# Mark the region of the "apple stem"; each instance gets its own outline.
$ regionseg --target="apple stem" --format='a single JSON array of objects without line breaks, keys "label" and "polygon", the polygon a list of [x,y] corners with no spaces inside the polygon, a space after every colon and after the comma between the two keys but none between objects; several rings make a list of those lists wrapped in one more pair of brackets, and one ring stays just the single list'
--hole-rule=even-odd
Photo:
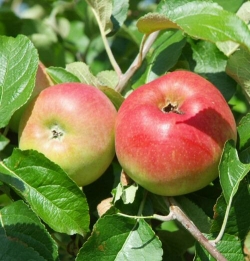
[{"label": "apple stem", "polygon": [[227,260],[217,249],[213,243],[208,240],[194,224],[188,217],[181,209],[177,204],[177,202],[171,197],[166,197],[166,203],[168,206],[173,217],[183,225],[190,233],[207,251],[218,261],[227,261]]},{"label": "apple stem", "polygon": [[120,77],[118,85],[115,88],[116,91],[120,93],[121,93],[124,88],[129,80],[135,72],[140,66],[143,60],[147,54],[152,45],[156,39],[159,33],[159,31],[157,31],[150,34],[144,36],[142,42],[139,54],[138,54],[133,62],[125,73]]}]

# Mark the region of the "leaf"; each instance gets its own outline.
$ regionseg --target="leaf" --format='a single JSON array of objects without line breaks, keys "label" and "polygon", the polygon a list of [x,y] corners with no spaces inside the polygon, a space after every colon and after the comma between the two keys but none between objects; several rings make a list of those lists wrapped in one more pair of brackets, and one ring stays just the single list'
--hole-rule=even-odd
[{"label": "leaf", "polygon": [[[216,246],[216,247],[221,254],[225,257],[225,260],[232,261],[244,261],[244,257],[242,253],[242,249],[240,240],[236,237],[231,235],[224,234],[223,238]],[[196,246],[196,256],[195,261],[215,261],[215,259],[204,249],[197,243]]]},{"label": "leaf", "polygon": [[0,180],[10,186],[27,201],[35,213],[54,230],[62,233],[66,233],[70,235],[77,233],[84,236],[87,233],[89,224],[89,218],[88,207],[85,196],[79,188],[67,175],[61,168],[49,160],[42,154],[35,151],[22,151],[16,148],[11,156],[0,163]]},{"label": "leaf", "polygon": [[244,242],[244,252],[246,256],[246,258],[245,256],[246,261],[249,261],[250,259],[250,231],[246,237],[245,241]]},{"label": "leaf", "polygon": [[236,193],[238,189],[240,183],[250,170],[250,164],[244,164],[240,162],[237,152],[232,142],[227,142],[225,145],[224,150],[219,167],[219,173],[220,181],[222,188],[223,194],[227,203],[228,204],[229,204]]},{"label": "leaf", "polygon": [[200,208],[194,203],[186,197],[182,196],[180,197],[178,197],[177,200],[178,204],[180,204],[181,208],[187,215],[198,228],[202,233],[208,233],[210,229],[211,223],[209,218],[201,208]]},{"label": "leaf", "polygon": [[236,85],[235,81],[230,78],[225,72],[226,67],[228,58],[219,50],[215,44],[205,41],[198,41],[198,42],[190,40],[189,42],[191,46],[193,53],[192,59],[196,62],[194,69],[193,68],[194,72],[200,74],[215,85],[221,92],[228,102],[236,92]]},{"label": "leaf", "polygon": [[10,140],[0,133],[0,151],[1,151],[9,144]]},{"label": "leaf", "polygon": [[100,86],[99,88],[111,101],[117,110],[118,111],[120,107],[124,100],[124,98],[121,94],[114,90],[108,87]]},{"label": "leaf", "polygon": [[248,100],[249,102],[250,100],[250,69],[249,71],[250,65],[250,52],[244,49],[239,49],[232,55],[230,57],[227,64],[226,70],[227,74],[231,76],[237,83],[241,85],[245,93]]},{"label": "leaf", "polygon": [[113,0],[113,9],[111,19],[113,26],[112,32],[111,33],[113,34],[120,29],[120,28],[123,24],[127,17],[129,6],[129,1],[127,0]]},{"label": "leaf", "polygon": [[[0,241],[1,247],[0,256],[0,260],[21,260],[19,261],[28,260],[45,260],[49,261],[58,260],[58,252],[57,245],[52,239],[45,227],[38,218],[32,210],[22,201],[16,201],[10,205],[5,207],[0,210]],[[24,257],[27,255],[27,258]]]},{"label": "leaf", "polygon": [[132,219],[129,219],[118,215],[108,216],[108,215],[98,220],[93,229],[93,231],[87,242],[82,247],[75,261],[86,260],[96,261],[103,260],[120,260],[153,261],[162,260],[162,254],[161,243],[145,220],[141,219],[137,221]]},{"label": "leaf", "polygon": [[191,234],[182,226],[172,220],[172,221],[163,222],[160,227],[160,229],[157,229],[157,235],[160,239],[163,245],[163,249],[164,253],[163,260],[183,260],[183,257],[188,250],[190,248],[194,246],[195,240]]},{"label": "leaf", "polygon": [[100,29],[104,31],[105,35],[106,34],[110,32],[112,28],[112,24],[110,18],[112,14],[112,0],[86,0],[86,2],[90,5],[98,23],[101,28]]},{"label": "leaf", "polygon": [[66,65],[66,70],[77,77],[80,81],[81,82],[89,85],[96,86],[96,87],[99,86],[99,83],[95,76],[91,73],[88,65],[82,62],[74,62]]},{"label": "leaf", "polygon": [[[225,229],[225,233],[238,237],[240,241],[243,241],[245,237],[249,230],[250,224],[250,192],[249,183],[246,178],[240,184],[237,192],[233,199],[227,220]],[[210,233],[217,237],[221,229],[222,224],[224,220],[226,212],[228,211],[228,206],[222,194],[218,199],[214,207],[214,219],[212,220],[212,224],[211,228]]]},{"label": "leaf", "polygon": [[221,42],[230,40],[240,44],[246,47],[250,50],[250,33],[246,24],[238,17],[234,14],[224,10],[217,4],[210,1],[199,1],[195,0],[191,1],[174,0],[160,1],[156,12],[147,14],[138,20],[137,26],[140,31],[146,35],[158,30],[169,29],[180,29],[190,36],[194,38],[206,40],[215,43],[221,40]]},{"label": "leaf", "polygon": [[158,38],[153,45],[154,50],[152,54],[149,59],[148,74],[147,72],[146,82],[150,82],[169,71],[177,62],[181,54],[182,50],[186,43],[186,40],[183,35],[182,32],[178,31],[176,32],[169,31],[165,32],[159,37]]},{"label": "leaf", "polygon": [[107,86],[114,89],[118,83],[119,80],[117,75],[115,71],[103,71],[99,72],[96,76],[101,86]]},{"label": "leaf", "polygon": [[49,75],[55,84],[58,84],[68,82],[80,82],[80,79],[79,81],[78,77],[64,69],[65,68],[57,67],[50,67],[46,69],[46,71]]},{"label": "leaf", "polygon": [[165,31],[160,34],[152,46],[151,49],[146,58],[143,62],[141,66],[132,78],[132,88],[135,89],[146,83],[147,83],[155,79],[164,74],[174,67],[178,61],[180,57],[182,50],[186,43],[186,38],[183,36],[181,31]]},{"label": "leaf", "polygon": [[[217,42],[216,44],[217,46],[225,55],[229,56],[234,52],[236,51],[239,46],[240,45],[231,41],[227,41],[225,42]],[[250,3],[249,1],[244,3],[243,4],[239,9],[236,14],[237,14],[237,16],[241,18],[246,24],[248,24],[250,20]]]},{"label": "leaf", "polygon": [[250,113],[248,113],[242,118],[238,125],[237,129],[239,137],[238,143],[239,141],[239,146],[241,150],[250,146],[250,131],[249,133],[250,125]]},{"label": "leaf", "polygon": [[36,73],[38,65],[38,55],[37,51],[31,41],[25,36],[20,35],[15,38],[3,36],[0,36],[0,66],[1,64],[0,73],[0,128],[5,127],[8,123],[11,117],[16,110],[26,103],[30,96],[33,90],[35,83]]}]

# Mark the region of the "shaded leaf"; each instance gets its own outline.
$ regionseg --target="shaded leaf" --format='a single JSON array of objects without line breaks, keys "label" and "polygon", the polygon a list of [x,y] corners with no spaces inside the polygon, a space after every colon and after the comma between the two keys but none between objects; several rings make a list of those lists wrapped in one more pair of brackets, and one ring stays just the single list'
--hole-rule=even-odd
[{"label": "shaded leaf", "polygon": [[162,260],[162,254],[161,243],[148,224],[142,218],[138,221],[116,215],[110,216],[107,215],[100,219],[98,221],[95,225],[92,233],[88,240],[83,246],[78,255],[76,261],[85,260],[97,261],[102,260],[115,260],[158,261]]},{"label": "shaded leaf", "polygon": [[100,86],[99,88],[111,101],[117,110],[119,109],[124,100],[124,97],[119,93],[112,89],[108,87]]},{"label": "shaded leaf", "polygon": [[127,17],[128,13],[129,5],[129,1],[127,0],[113,0],[113,9],[112,13],[111,20],[113,24],[112,34],[119,30],[120,28],[123,24]]},{"label": "shaded leaf", "polygon": [[[238,238],[238,240],[242,242],[245,238],[249,230],[250,226],[250,191],[249,182],[246,177],[240,184],[239,188],[236,194],[233,199],[229,213],[225,229],[225,233],[234,236]],[[228,206],[222,194],[218,199],[214,207],[214,218],[212,222],[211,230],[210,231],[214,236],[218,235],[221,229],[222,224],[224,220],[226,212],[228,211]]]},{"label": "shaded leaf", "polygon": [[14,112],[24,104],[26,103],[30,96],[33,90],[35,83],[36,73],[38,65],[38,55],[37,51],[31,41],[26,36],[20,35],[15,38],[3,36],[0,36],[0,66],[1,64],[0,73],[0,128],[6,126]]},{"label": "shaded leaf", "polygon": [[194,72],[200,74],[215,85],[221,92],[226,100],[229,101],[236,92],[236,84],[234,80],[225,73],[228,58],[219,50],[215,44],[205,41],[200,41],[196,42],[196,41],[189,40],[193,53],[192,58],[196,63],[194,68]]},{"label": "shaded leaf", "polygon": [[5,137],[5,136],[0,133],[0,151],[1,151],[8,145],[9,141],[9,139]]},{"label": "shaded leaf", "polygon": [[245,164],[241,163],[238,156],[237,151],[232,143],[233,142],[226,142],[224,150],[219,167],[219,172],[221,187],[222,185],[223,194],[227,203],[228,204],[229,204],[236,193],[238,189],[240,183],[250,170],[250,164]]},{"label": "shaded leaf", "polygon": [[[57,245],[52,239],[50,235],[46,230],[44,226],[40,221],[33,211],[22,201],[16,201],[10,205],[5,207],[1,209],[0,213],[1,217],[0,222],[0,227],[1,233],[0,239],[1,247],[0,256],[0,260],[48,260],[46,261],[58,260]],[[20,259],[24,258],[17,250],[27,253],[28,259]],[[12,251],[8,251],[11,247]],[[4,244],[8,247],[3,247]]]},{"label": "shaded leaf", "polygon": [[78,77],[64,69],[65,68],[57,67],[50,67],[46,69],[46,71],[49,75],[55,84],[57,84],[69,82],[80,82],[80,79],[79,81]]},{"label": "shaded leaf", "polygon": [[24,151],[17,149],[15,149],[10,157],[1,162],[0,163],[0,180],[10,186],[28,202],[35,213],[52,228],[56,231],[69,234],[71,235],[77,233],[83,235],[88,231],[89,222],[88,207],[85,196],[79,188],[67,175],[61,168],[54,163],[50,161],[42,154],[32,150]]},{"label": "shaded leaf", "polygon": [[[244,261],[244,257],[242,251],[241,243],[239,239],[236,237],[231,235],[225,234],[222,239],[216,246],[216,247],[221,254],[229,261]],[[209,253],[204,249],[197,243],[196,246],[196,254],[195,261],[215,261],[217,260],[213,258],[210,253]]]},{"label": "shaded leaf", "polygon": [[209,218],[201,208],[200,208],[194,203],[186,197],[182,196],[183,197],[178,197],[177,200],[178,204],[180,204],[181,208],[187,215],[202,233],[208,233],[210,229],[211,223],[211,222]]},{"label": "shaded leaf", "polygon": [[248,113],[242,118],[237,128],[239,137],[239,145],[240,149],[242,149],[246,148],[250,146],[250,131],[249,133],[250,125],[250,114]]},{"label": "shaded leaf", "polygon": [[250,68],[250,52],[244,49],[239,49],[232,55],[230,57],[227,64],[226,70],[227,74],[231,76],[237,83],[241,85],[245,93],[248,100],[249,102],[250,100]]}]

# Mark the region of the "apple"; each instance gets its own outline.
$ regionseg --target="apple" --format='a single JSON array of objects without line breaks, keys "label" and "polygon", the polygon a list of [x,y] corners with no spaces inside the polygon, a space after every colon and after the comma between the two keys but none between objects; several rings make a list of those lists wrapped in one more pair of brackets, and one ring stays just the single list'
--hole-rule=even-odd
[{"label": "apple", "polygon": [[9,125],[9,126],[12,131],[17,133],[18,132],[18,128],[20,121],[22,115],[30,100],[31,100],[36,96],[44,89],[48,87],[53,85],[53,83],[52,81],[46,72],[46,68],[42,62],[40,61],[38,65],[38,67],[36,75],[35,87],[34,88],[30,98],[28,102],[21,107],[15,112],[11,118]]},{"label": "apple", "polygon": [[186,194],[201,189],[213,181],[218,175],[218,166],[225,142],[230,139],[236,140],[237,135],[235,119],[226,101],[217,88],[204,78],[194,73],[187,71],[176,71],[167,74],[133,91],[122,104],[118,112],[115,129],[115,145],[117,158],[126,174],[137,183],[152,193],[165,196],[173,196]]},{"label": "apple", "polygon": [[19,148],[23,150],[32,149],[39,151],[52,161],[56,163],[75,181],[78,186],[84,186],[90,184],[101,176],[110,164],[115,154],[114,141],[114,128],[117,111],[112,103],[103,92],[101,92],[98,88],[80,83],[64,83],[49,87],[42,91],[27,107],[21,119],[19,129]]}]

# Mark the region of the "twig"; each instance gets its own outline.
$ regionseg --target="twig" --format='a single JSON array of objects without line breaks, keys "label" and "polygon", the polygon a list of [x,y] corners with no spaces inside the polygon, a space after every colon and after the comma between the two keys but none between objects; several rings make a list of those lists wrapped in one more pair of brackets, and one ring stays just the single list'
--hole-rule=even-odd
[{"label": "twig", "polygon": [[119,82],[115,89],[117,92],[121,93],[123,89],[129,80],[135,72],[140,66],[143,60],[154,42],[157,37],[159,33],[159,31],[157,31],[150,34],[151,35],[146,35],[142,42],[141,49],[139,53],[133,62],[125,73],[120,77]]},{"label": "twig", "polygon": [[217,249],[214,244],[211,243],[200,231],[194,224],[186,215],[177,204],[175,200],[171,197],[166,197],[166,202],[170,209],[170,213],[172,212],[176,220],[180,222],[192,235],[217,261],[227,261],[227,260]]}]

